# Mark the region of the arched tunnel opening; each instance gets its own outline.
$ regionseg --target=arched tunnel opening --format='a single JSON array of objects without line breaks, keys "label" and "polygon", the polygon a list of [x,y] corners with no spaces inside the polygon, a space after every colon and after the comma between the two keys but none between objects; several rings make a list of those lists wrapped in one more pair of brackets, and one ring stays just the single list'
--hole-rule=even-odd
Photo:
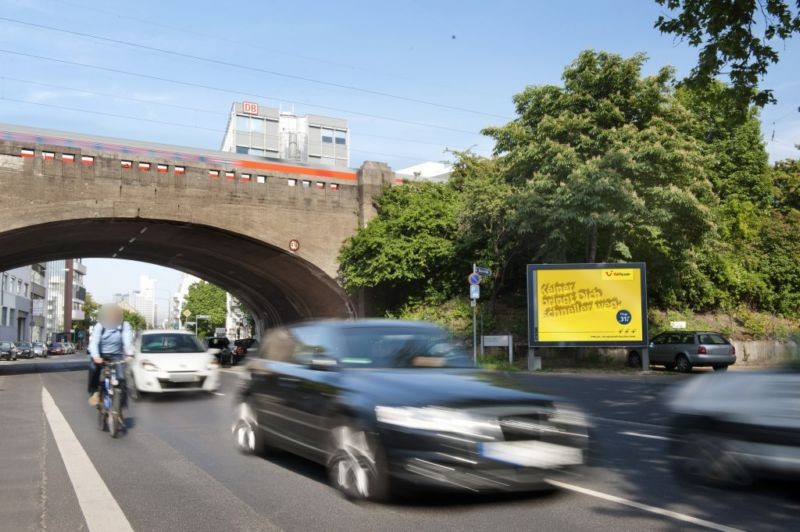
[{"label": "arched tunnel opening", "polygon": [[0,233],[0,271],[39,262],[75,257],[86,258],[116,258],[151,263],[194,275],[227,290],[250,311],[255,321],[256,333],[261,334],[270,326],[313,318],[353,318],[356,313],[351,301],[336,281],[316,266],[293,254],[249,237],[201,224],[136,218],[89,218],[67,220],[30,226]]}]

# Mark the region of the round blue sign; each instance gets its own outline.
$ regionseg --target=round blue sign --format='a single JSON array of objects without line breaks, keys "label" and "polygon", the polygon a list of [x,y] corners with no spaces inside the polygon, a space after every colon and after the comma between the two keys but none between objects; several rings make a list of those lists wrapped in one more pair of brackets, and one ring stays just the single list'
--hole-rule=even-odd
[{"label": "round blue sign", "polygon": [[616,313],[616,318],[619,323],[623,325],[627,325],[631,322],[632,318],[631,313],[626,310],[621,310]]},{"label": "round blue sign", "polygon": [[468,276],[468,281],[470,285],[476,285],[480,284],[481,280],[481,276],[477,273],[473,273]]}]

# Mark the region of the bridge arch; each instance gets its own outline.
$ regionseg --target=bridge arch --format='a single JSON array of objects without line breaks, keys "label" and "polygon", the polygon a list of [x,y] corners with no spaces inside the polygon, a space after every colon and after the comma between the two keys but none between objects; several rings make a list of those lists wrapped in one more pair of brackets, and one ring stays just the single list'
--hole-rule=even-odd
[{"label": "bridge arch", "polygon": [[76,218],[26,226],[0,232],[0,271],[32,263],[73,257],[90,258],[116,258],[147,262],[189,273],[222,287],[240,300],[253,314],[258,328],[262,331],[269,326],[314,317],[354,317],[355,310],[350,300],[335,279],[310,262],[294,254],[250,237],[202,224],[141,218]]}]

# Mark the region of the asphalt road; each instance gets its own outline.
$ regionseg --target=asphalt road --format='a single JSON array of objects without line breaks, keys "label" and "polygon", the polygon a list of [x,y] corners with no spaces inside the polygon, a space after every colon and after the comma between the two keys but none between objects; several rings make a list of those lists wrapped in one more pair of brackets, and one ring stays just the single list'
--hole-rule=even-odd
[{"label": "asphalt road", "polygon": [[[546,391],[571,399],[589,412],[594,424],[591,463],[584,474],[567,480],[567,488],[548,493],[498,496],[412,494],[390,504],[352,504],[327,485],[325,471],[317,465],[281,452],[263,458],[242,456],[234,450],[228,433],[236,375],[225,371],[221,394],[158,398],[132,405],[129,417],[133,427],[116,441],[96,429],[95,411],[87,405],[85,359],[79,355],[31,361],[0,362],[0,530],[13,532],[29,530],[68,531],[88,529],[73,484],[86,480],[86,470],[95,469],[121,511],[134,530],[212,531],[259,530],[616,530],[797,530],[800,506],[797,486],[761,485],[747,491],[725,491],[681,483],[672,478],[666,458],[666,416],[661,395],[681,377],[662,375],[595,375],[515,374],[509,377],[519,385]],[[73,446],[63,443],[63,428],[56,431],[44,414],[48,393],[77,439]],[[92,465],[70,472],[63,453],[73,457],[83,449]],[[686,522],[687,518],[703,519],[706,523]]]}]

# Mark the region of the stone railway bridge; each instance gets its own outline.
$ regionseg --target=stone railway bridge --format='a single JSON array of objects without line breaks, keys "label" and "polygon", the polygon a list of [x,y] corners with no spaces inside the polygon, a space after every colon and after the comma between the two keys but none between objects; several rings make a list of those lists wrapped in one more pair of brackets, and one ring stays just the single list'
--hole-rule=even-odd
[{"label": "stone railway bridge", "polygon": [[373,199],[396,178],[384,163],[365,162],[358,171],[298,165],[244,155],[28,128],[0,124],[0,271],[41,261],[69,258],[117,258],[149,262],[196,275],[229,291],[251,310],[261,331],[270,325],[313,317],[354,317],[361,312],[337,282],[337,256],[342,243],[374,215]]}]

